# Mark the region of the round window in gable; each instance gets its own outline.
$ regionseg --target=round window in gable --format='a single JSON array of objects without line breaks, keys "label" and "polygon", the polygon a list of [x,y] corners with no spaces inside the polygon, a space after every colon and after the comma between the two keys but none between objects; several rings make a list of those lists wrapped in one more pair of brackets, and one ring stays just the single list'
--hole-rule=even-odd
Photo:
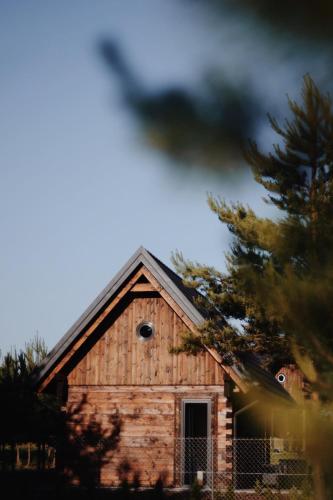
[{"label": "round window in gable", "polygon": [[155,333],[155,329],[153,323],[148,321],[143,321],[137,326],[136,331],[137,335],[141,341],[147,341],[151,339],[154,335]]},{"label": "round window in gable", "polygon": [[277,378],[279,382],[279,383],[283,384],[286,380],[286,375],[284,373],[280,373]]}]

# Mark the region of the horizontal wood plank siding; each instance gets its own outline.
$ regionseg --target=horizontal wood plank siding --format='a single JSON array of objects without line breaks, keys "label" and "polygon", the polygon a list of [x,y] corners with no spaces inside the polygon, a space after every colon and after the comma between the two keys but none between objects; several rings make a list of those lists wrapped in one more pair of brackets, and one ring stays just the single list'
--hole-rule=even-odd
[{"label": "horizontal wood plank siding", "polygon": [[[82,446],[84,460],[90,470],[89,459],[98,471],[98,484],[106,486],[117,486],[125,479],[132,483],[136,477],[142,486],[153,486],[158,479],[162,479],[165,486],[177,485],[175,461],[177,459],[176,440],[181,434],[181,400],[186,399],[210,399],[212,403],[212,434],[220,435],[222,439],[226,431],[226,400],[223,394],[223,388],[215,386],[168,386],[162,387],[155,385],[145,392],[142,387],[139,392],[137,386],[100,387],[78,386],[69,387],[67,409],[69,433],[72,442]],[[72,476],[72,481],[80,482],[81,478],[75,472],[67,459],[67,473]],[[96,442],[92,446],[88,441],[92,434]],[[219,454],[223,453],[221,448]]]}]

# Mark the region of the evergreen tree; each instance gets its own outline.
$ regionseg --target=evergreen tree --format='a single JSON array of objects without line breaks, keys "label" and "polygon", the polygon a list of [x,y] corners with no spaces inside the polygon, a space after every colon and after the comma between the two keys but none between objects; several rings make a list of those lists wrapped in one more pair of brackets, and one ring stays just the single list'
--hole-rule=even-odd
[{"label": "evergreen tree", "polygon": [[54,441],[59,418],[59,414],[56,402],[53,398],[47,395],[36,395],[32,382],[32,376],[37,366],[47,353],[46,344],[37,334],[32,340],[26,343],[24,350],[18,351],[14,349],[4,355],[0,362],[0,398],[2,410],[1,415],[1,423],[0,442],[5,444],[26,442],[45,443]]},{"label": "evergreen tree", "polygon": [[273,152],[266,154],[260,151],[256,143],[251,142],[246,152],[246,158],[253,171],[256,181],[263,185],[268,193],[267,202],[275,205],[281,212],[281,217],[276,220],[258,217],[253,210],[238,203],[229,206],[223,199],[209,198],[210,207],[233,234],[233,242],[227,258],[227,273],[222,273],[213,268],[184,260],[181,254],[175,254],[174,262],[188,285],[196,287],[202,294],[200,301],[209,313],[208,319],[202,327],[200,340],[191,336],[184,339],[185,350],[198,350],[205,344],[216,346],[222,355],[230,352],[249,351],[259,353],[265,364],[275,367],[307,353],[322,375],[318,383],[326,384],[332,375],[333,342],[330,330],[332,315],[332,303],[333,197],[333,172],[332,155],[333,133],[333,114],[329,96],[321,94],[309,76],[304,78],[303,105],[289,99],[292,117],[281,126],[270,116],[271,126],[281,139],[280,144],[274,146]]}]

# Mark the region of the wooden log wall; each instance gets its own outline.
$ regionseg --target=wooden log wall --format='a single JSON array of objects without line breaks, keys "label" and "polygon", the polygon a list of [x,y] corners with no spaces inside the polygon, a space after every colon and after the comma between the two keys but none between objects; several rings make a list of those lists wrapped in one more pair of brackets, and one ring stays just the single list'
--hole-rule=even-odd
[{"label": "wooden log wall", "polygon": [[[227,430],[227,402],[222,388],[215,385],[209,386],[152,386],[148,387],[128,386],[100,387],[72,386],[69,390],[67,407],[70,431],[74,443],[82,444],[83,448],[78,452],[83,456],[88,467],[97,467],[97,483],[104,486],[117,486],[125,479],[130,483],[136,480],[143,486],[153,486],[158,479],[162,479],[165,486],[179,485],[180,479],[178,473],[180,460],[181,412],[181,403],[183,399],[210,399],[212,403],[211,434],[220,437],[223,443]],[[214,463],[220,468],[225,466],[225,459],[220,446]],[[93,434],[96,441],[89,443],[89,438]],[[75,470],[71,475],[80,483],[80,477],[75,477]],[[99,449],[101,453],[96,462]],[[91,464],[89,464],[89,452],[91,457]],[[69,470],[70,465],[67,460]]]}]

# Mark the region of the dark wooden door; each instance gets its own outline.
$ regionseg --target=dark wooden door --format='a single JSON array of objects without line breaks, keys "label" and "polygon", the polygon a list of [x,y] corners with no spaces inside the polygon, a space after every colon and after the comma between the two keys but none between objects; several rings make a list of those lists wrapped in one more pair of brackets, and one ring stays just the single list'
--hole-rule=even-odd
[{"label": "dark wooden door", "polygon": [[[183,450],[184,484],[189,485],[193,483],[197,475],[197,471],[202,471],[207,473],[209,462],[209,408],[210,406],[208,402],[185,402],[183,406],[183,433],[184,443]],[[207,474],[204,474],[205,481]]]}]

